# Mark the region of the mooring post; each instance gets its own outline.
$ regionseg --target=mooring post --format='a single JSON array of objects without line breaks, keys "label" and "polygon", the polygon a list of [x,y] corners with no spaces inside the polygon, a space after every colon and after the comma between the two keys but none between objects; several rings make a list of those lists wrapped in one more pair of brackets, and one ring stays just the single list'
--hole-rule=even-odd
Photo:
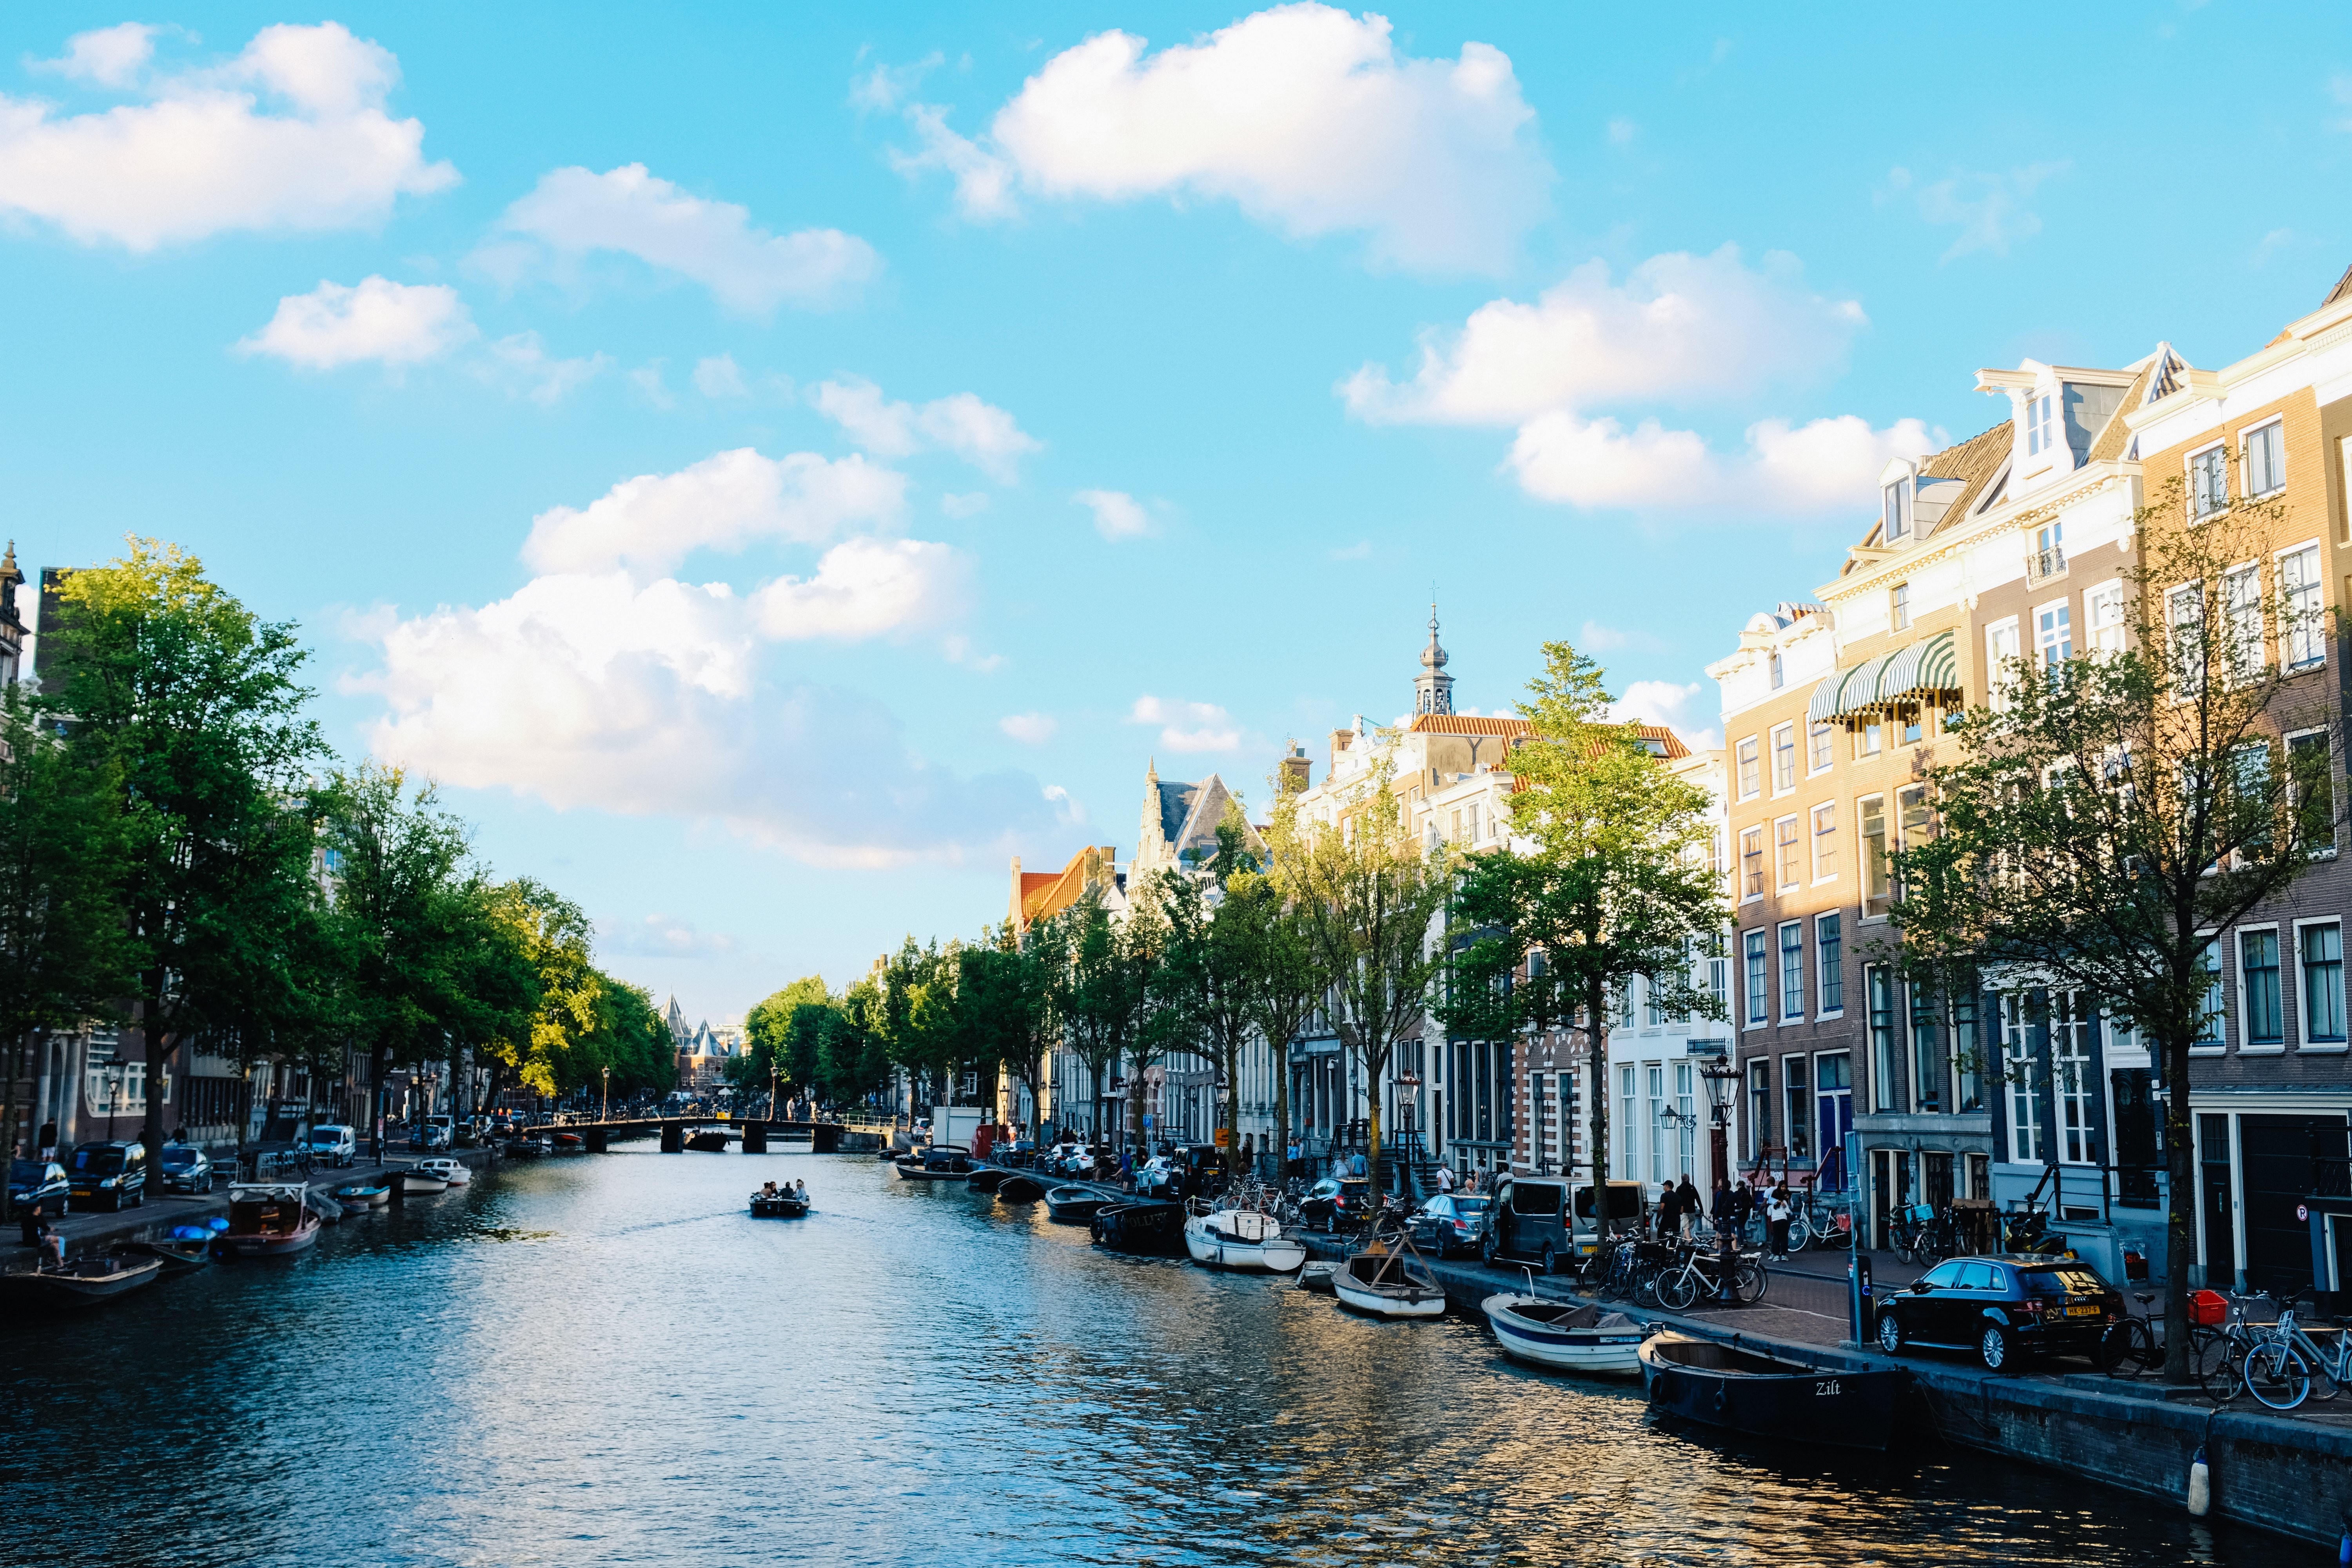
[{"label": "mooring post", "polygon": [[744,1122],[742,1129],[742,1152],[746,1153],[763,1153],[767,1152],[768,1133],[768,1124],[761,1120]]},{"label": "mooring post", "polygon": [[609,1128],[602,1123],[583,1128],[583,1139],[586,1151],[592,1153],[602,1153],[607,1152]]},{"label": "mooring post", "polygon": [[685,1143],[684,1126],[682,1121],[666,1120],[661,1123],[660,1152],[667,1153],[679,1153],[684,1152]]}]

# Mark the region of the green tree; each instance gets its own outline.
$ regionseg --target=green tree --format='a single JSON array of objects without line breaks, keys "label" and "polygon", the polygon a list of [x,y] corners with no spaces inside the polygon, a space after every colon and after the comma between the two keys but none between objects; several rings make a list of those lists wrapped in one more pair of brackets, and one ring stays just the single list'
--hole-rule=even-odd
[{"label": "green tree", "polygon": [[110,757],[76,755],[51,729],[45,729],[21,689],[12,685],[0,693],[0,1038],[8,1041],[8,1121],[0,1131],[0,1144],[14,1150],[23,1131],[16,1122],[16,1084],[30,1074],[29,1052],[35,1030],[72,1029],[85,1019],[110,1016],[135,985],[139,950],[128,932],[120,896],[127,869],[120,785]]},{"label": "green tree", "polygon": [[1446,903],[1453,875],[1453,857],[1440,846],[1425,852],[1408,830],[1391,788],[1391,770],[1376,766],[1342,803],[1339,822],[1302,822],[1294,805],[1277,805],[1271,845],[1276,886],[1296,903],[1318,967],[1331,984],[1332,1021],[1343,1045],[1362,1069],[1369,1107],[1368,1162],[1377,1184],[1381,1152],[1381,1082],[1397,1045],[1423,1028],[1433,984],[1444,967],[1444,944],[1432,940],[1431,928]]},{"label": "green tree", "polygon": [[1135,942],[1128,923],[1113,921],[1097,889],[1090,889],[1054,921],[1055,937],[1063,945],[1063,953],[1051,967],[1050,1005],[1061,1023],[1066,1042],[1088,1069],[1090,1090],[1088,1130],[1097,1146],[1103,1139],[1102,1112],[1107,1079],[1127,1052],[1141,1024],[1150,970],[1150,951]]},{"label": "green tree", "polygon": [[593,1023],[582,1044],[576,1081],[584,1088],[593,1082],[601,1100],[607,1089],[625,1097],[640,1091],[663,1092],[674,1085],[676,1075],[676,1052],[667,1026],[647,990],[598,971],[596,994],[593,1005]]},{"label": "green tree", "polygon": [[1242,1055],[1258,1016],[1257,913],[1236,896],[1235,884],[1258,873],[1257,858],[1247,849],[1248,827],[1239,807],[1232,803],[1217,830],[1217,847],[1207,868],[1208,882],[1171,874],[1163,883],[1160,904],[1167,924],[1166,948],[1153,979],[1171,1039],[1204,1046],[1217,1067],[1224,1094],[1221,1121],[1223,1171],[1231,1177],[1239,1163],[1238,1114]]},{"label": "green tree", "polygon": [[554,1096],[585,1083],[591,1067],[580,1047],[597,1026],[596,1003],[604,984],[592,960],[590,922],[579,907],[530,878],[520,878],[489,889],[488,905],[490,917],[505,929],[536,981],[537,1004],[509,1029],[486,1042],[489,1055],[519,1083],[543,1096]]},{"label": "green tree", "polygon": [[[1216,916],[1240,945],[1245,968],[1244,985],[1250,1022],[1275,1058],[1276,1104],[1275,1146],[1278,1159],[1287,1150],[1293,1132],[1287,1050],[1331,983],[1316,957],[1311,926],[1297,900],[1286,894],[1278,879],[1265,871],[1243,869],[1225,877],[1225,899]],[[1277,781],[1276,819],[1295,812],[1296,784]]]},{"label": "green tree", "polygon": [[888,1006],[881,984],[870,975],[847,987],[843,996],[836,1023],[826,1027],[821,1039],[819,1079],[829,1100],[835,1105],[868,1102],[889,1084],[891,1066],[880,1027]]},{"label": "green tree", "polygon": [[795,981],[755,1005],[745,1016],[744,1050],[725,1065],[728,1080],[746,1088],[769,1085],[772,1081],[803,1087],[813,1085],[814,1041],[810,1042],[808,1061],[797,1070],[786,1053],[795,1010],[805,1005],[824,1005],[830,994],[822,976],[811,975]]},{"label": "green tree", "polygon": [[1712,868],[1707,793],[1662,767],[1635,727],[1613,721],[1601,667],[1563,642],[1545,645],[1546,670],[1530,683],[1531,700],[1519,706],[1531,731],[1510,763],[1525,787],[1512,798],[1511,829],[1536,845],[1528,856],[1497,849],[1468,858],[1452,903],[1451,919],[1470,938],[1455,955],[1439,1015],[1454,1036],[1506,1040],[1523,1028],[1554,1028],[1581,1016],[1588,1043],[1590,1155],[1597,1186],[1609,1168],[1610,1130],[1605,1090],[1609,1017],[1637,976],[1649,984],[1655,1005],[1669,1015],[1720,1017],[1720,1001],[1690,980],[1696,956],[1718,940],[1727,918],[1719,876]]},{"label": "green tree", "polygon": [[974,1060],[1011,1073],[1028,1089],[1032,1105],[1043,1105],[1043,1072],[1053,1021],[1046,942],[1021,943],[1009,927],[988,930],[981,943],[960,951],[957,997],[965,1049]]},{"label": "green tree", "polygon": [[[2142,1034],[2168,1089],[2165,1129],[2168,1179],[2167,1311],[2172,1323],[2186,1322],[2196,1188],[2189,1104],[2192,1047],[2212,1032],[2220,984],[2215,937],[2281,894],[2336,845],[2341,810],[2329,756],[2340,721],[2321,671],[2282,669],[2266,649],[2318,645],[2326,628],[2241,563],[2265,559],[2286,528],[2283,506],[2271,502],[2185,527],[2178,480],[2136,517],[2140,562],[2124,572],[2137,647],[2084,654],[2043,668],[2021,660],[1995,675],[1997,700],[1956,722],[1962,757],[1929,770],[1937,812],[1932,837],[1912,839],[1891,859],[1897,890],[1891,909],[1913,981],[1948,991],[1975,984],[2035,1003],[2067,991]],[[2167,1336],[2167,1379],[2188,1379],[2187,1336]],[[2312,739],[2299,751],[2281,740],[2299,732]]]},{"label": "green tree", "polygon": [[[304,709],[311,694],[296,679],[306,658],[288,624],[263,623],[204,575],[200,563],[173,546],[134,538],[126,558],[67,578],[50,626],[53,676],[45,703],[61,715],[80,766],[113,777],[121,793],[125,851],[118,896],[142,951],[136,998],[151,1082],[169,1073],[177,1051],[191,1041],[247,1060],[320,1026],[319,976],[301,968],[320,899],[311,868],[315,840],[309,773],[329,751]],[[163,1095],[150,1094],[142,1134],[152,1157],[163,1141]]]}]

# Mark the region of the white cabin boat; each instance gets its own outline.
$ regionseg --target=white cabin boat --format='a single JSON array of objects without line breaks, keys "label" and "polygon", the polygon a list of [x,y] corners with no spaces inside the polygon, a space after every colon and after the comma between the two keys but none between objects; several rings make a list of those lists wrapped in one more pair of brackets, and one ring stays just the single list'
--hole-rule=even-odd
[{"label": "white cabin boat", "polygon": [[1507,1292],[1487,1297],[1481,1305],[1502,1349],[1515,1359],[1550,1369],[1591,1374],[1640,1376],[1639,1347],[1646,1333],[1644,1326],[1622,1312],[1608,1310],[1596,1303],[1576,1303]]},{"label": "white cabin boat", "polygon": [[1189,1214],[1183,1229],[1187,1251],[1194,1261],[1207,1266],[1250,1271],[1286,1273],[1299,1268],[1307,1259],[1304,1244],[1283,1234],[1278,1217],[1248,1209],[1212,1209],[1202,1205]]},{"label": "white cabin boat", "polygon": [[414,1168],[430,1174],[441,1177],[448,1186],[468,1185],[471,1173],[466,1163],[452,1158],[437,1157],[419,1161]]}]

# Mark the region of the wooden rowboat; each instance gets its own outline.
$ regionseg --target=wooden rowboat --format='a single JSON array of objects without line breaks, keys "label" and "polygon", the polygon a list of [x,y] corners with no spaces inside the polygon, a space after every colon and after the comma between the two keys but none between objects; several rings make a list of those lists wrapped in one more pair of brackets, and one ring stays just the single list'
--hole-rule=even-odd
[{"label": "wooden rowboat", "polygon": [[1599,1374],[1638,1376],[1641,1371],[1638,1351],[1645,1331],[1643,1325],[1622,1312],[1607,1310],[1598,1304],[1564,1302],[1530,1295],[1498,1293],[1484,1300],[1481,1307],[1505,1352],[1516,1359],[1549,1369]]},{"label": "wooden rowboat", "polygon": [[43,1267],[31,1273],[5,1276],[13,1293],[33,1305],[63,1310],[80,1310],[106,1304],[152,1282],[163,1271],[163,1262],[157,1258],[114,1254],[85,1258]]},{"label": "wooden rowboat", "polygon": [[1391,1319],[1433,1318],[1444,1314],[1446,1293],[1405,1237],[1398,1237],[1391,1247],[1377,1237],[1366,1250],[1350,1257],[1332,1277],[1334,1292],[1342,1304],[1367,1314]]},{"label": "wooden rowboat", "polygon": [[1883,1450],[1891,1437],[1896,1401],[1911,1374],[1901,1369],[1855,1371],[1734,1344],[1663,1331],[1642,1343],[1638,1358],[1651,1403],[1664,1413],[1762,1438]]},{"label": "wooden rowboat", "polygon": [[262,1257],[287,1256],[306,1249],[315,1242],[321,1227],[320,1216],[308,1207],[306,1184],[299,1183],[279,1184],[238,1184],[230,1188],[229,1227],[217,1237],[220,1250],[234,1256]]}]

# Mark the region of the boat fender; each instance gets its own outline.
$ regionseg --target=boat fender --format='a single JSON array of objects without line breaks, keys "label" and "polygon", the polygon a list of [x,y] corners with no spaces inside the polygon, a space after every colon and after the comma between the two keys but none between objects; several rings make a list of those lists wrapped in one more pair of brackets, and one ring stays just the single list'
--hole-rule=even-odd
[{"label": "boat fender", "polygon": [[2352,1564],[2352,1525],[2347,1525],[2339,1541],[2338,1558],[2338,1565]]},{"label": "boat fender", "polygon": [[1719,1415],[1727,1411],[1729,1404],[1727,1388],[1718,1385],[1714,1397],[1714,1409]]},{"label": "boat fender", "polygon": [[2201,1441],[2189,1466],[2187,1493],[2188,1510],[2192,1517],[2201,1518],[2207,1516],[2210,1504],[2210,1479],[2206,1447]]}]

